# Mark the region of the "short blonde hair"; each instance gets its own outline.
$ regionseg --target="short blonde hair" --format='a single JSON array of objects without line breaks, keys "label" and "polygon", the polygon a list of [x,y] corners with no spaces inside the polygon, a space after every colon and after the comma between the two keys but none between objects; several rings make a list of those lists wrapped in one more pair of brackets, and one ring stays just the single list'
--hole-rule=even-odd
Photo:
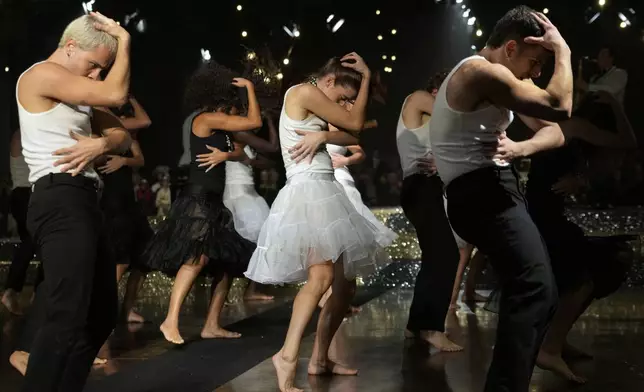
[{"label": "short blonde hair", "polygon": [[95,21],[90,15],[84,15],[70,22],[62,34],[58,47],[63,48],[69,40],[73,39],[81,50],[86,51],[91,51],[102,45],[108,49],[112,55],[116,55],[118,42],[116,38],[103,31],[98,30],[94,26]]}]

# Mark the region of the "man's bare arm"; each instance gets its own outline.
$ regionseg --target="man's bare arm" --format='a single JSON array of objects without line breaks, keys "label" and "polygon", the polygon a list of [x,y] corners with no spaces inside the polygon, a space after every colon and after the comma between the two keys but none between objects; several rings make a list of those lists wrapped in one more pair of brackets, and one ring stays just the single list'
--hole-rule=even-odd
[{"label": "man's bare arm", "polygon": [[132,140],[130,134],[123,126],[119,119],[109,111],[94,108],[93,112],[92,123],[92,131],[103,138],[105,143],[104,154],[111,153],[121,153],[127,151],[130,147]]},{"label": "man's bare arm", "polygon": [[560,147],[564,144],[565,140],[561,127],[558,124],[522,115],[518,115],[521,119],[535,133],[530,139],[517,143],[521,148],[522,156],[529,156],[541,151],[553,149]]}]

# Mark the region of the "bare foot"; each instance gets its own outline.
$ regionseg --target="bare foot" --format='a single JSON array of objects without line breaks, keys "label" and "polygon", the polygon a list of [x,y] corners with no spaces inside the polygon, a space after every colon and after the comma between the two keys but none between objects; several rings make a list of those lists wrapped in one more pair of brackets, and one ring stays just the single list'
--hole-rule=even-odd
[{"label": "bare foot", "polygon": [[172,343],[177,344],[183,344],[184,340],[181,335],[177,327],[171,325],[168,323],[167,325],[165,321],[161,324],[160,329],[164,336],[166,340]]},{"label": "bare foot", "polygon": [[471,293],[464,293],[463,298],[463,302],[466,303],[488,302],[488,298],[479,294],[475,292]]},{"label": "bare foot", "polygon": [[537,366],[542,369],[551,371],[569,381],[578,384],[585,384],[587,380],[585,378],[575,375],[560,355],[553,355],[540,350],[536,363]]},{"label": "bare foot", "polygon": [[19,303],[19,294],[12,290],[8,288],[4,293],[0,301],[7,309],[11,313],[18,316],[22,316],[24,314],[22,309]]},{"label": "bare foot", "polygon": [[290,362],[285,361],[282,357],[281,352],[279,352],[273,356],[272,359],[277,375],[278,381],[278,385],[281,392],[303,392],[303,390],[298,388],[294,387],[294,380],[296,372],[297,364],[297,360]]},{"label": "bare foot", "polygon": [[587,359],[585,360],[594,359],[593,355],[579,349],[573,346],[566,342],[563,347],[562,353],[562,357],[567,359],[578,360],[582,360]]},{"label": "bare foot", "polygon": [[29,359],[29,353],[22,351],[14,351],[11,355],[9,359],[10,364],[21,374],[25,376]]},{"label": "bare foot", "polygon": [[144,323],[145,321],[144,317],[140,315],[132,310],[128,313],[127,318],[127,322],[130,323]]},{"label": "bare foot", "polygon": [[106,364],[108,361],[107,359],[103,359],[103,358],[96,357],[93,362],[93,366],[98,366]]},{"label": "bare foot", "polygon": [[244,301],[270,301],[274,300],[274,296],[253,292],[254,293],[248,293],[244,295]]},{"label": "bare foot", "polygon": [[229,331],[218,326],[217,327],[207,328],[205,326],[201,333],[201,337],[204,339],[222,338],[229,339],[234,339],[239,338],[242,336],[240,333]]},{"label": "bare foot", "polygon": [[316,362],[310,361],[308,368],[308,375],[315,375],[332,374],[339,375],[354,376],[358,374],[358,370],[327,359],[325,363],[321,362]]},{"label": "bare foot", "polygon": [[421,339],[427,342],[440,351],[445,352],[458,352],[463,350],[463,347],[458,345],[450,340],[444,332],[434,331],[422,331],[420,335]]}]

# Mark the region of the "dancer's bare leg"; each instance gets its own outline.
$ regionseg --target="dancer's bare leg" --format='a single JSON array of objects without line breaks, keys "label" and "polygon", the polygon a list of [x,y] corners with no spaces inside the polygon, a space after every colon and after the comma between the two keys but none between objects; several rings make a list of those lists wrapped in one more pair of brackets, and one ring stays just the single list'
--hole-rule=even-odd
[{"label": "dancer's bare leg", "polygon": [[145,319],[133,310],[135,304],[140,290],[146,278],[146,273],[136,268],[131,269],[131,270],[127,280],[126,289],[121,310],[121,316],[129,323],[144,323]]},{"label": "dancer's bare leg", "polygon": [[249,282],[244,294],[244,301],[270,301],[274,299],[274,296],[268,295],[260,292],[257,287],[257,283],[248,279],[248,283]]},{"label": "dancer's bare leg", "polygon": [[473,251],[473,246],[469,244],[466,244],[465,247],[459,249],[460,258],[459,259],[459,264],[457,270],[457,274],[455,280],[450,303],[450,309],[456,309],[458,297],[463,279],[465,269],[469,263],[472,251]]},{"label": "dancer's bare leg", "polygon": [[293,386],[297,366],[297,362],[299,354],[299,350],[304,330],[309,322],[322,296],[331,286],[334,279],[334,270],[332,261],[328,261],[322,264],[315,264],[308,268],[308,280],[300,290],[295,298],[293,305],[293,311],[286,337],[284,344],[280,351],[271,358],[277,372],[278,384],[281,392],[302,392],[302,390]]},{"label": "dancer's bare leg", "polygon": [[11,313],[15,315],[20,316],[24,314],[19,302],[19,298],[20,294],[12,289],[6,289],[2,296],[0,301],[7,309]]},{"label": "dancer's bare leg", "polygon": [[129,265],[125,264],[117,264],[116,267],[116,279],[117,283],[121,281],[122,278],[127,271],[129,267]]},{"label": "dancer's bare leg", "polygon": [[356,375],[358,371],[333,361],[329,357],[329,349],[331,342],[345,315],[349,306],[351,299],[351,284],[344,277],[343,263],[339,261],[334,264],[334,277],[331,294],[323,307],[318,320],[317,329],[315,340],[308,369],[309,375],[318,375],[328,373],[343,375]]},{"label": "dancer's bare leg", "polygon": [[168,312],[166,318],[159,328],[169,342],[176,344],[183,344],[184,340],[180,334],[178,326],[179,322],[179,315],[181,307],[195,280],[207,262],[207,256],[201,256],[199,262],[194,264],[188,262],[182,266],[177,274],[172,290]]},{"label": "dancer's bare leg", "polygon": [[552,371],[569,381],[581,384],[585,383],[586,379],[575,374],[569,367],[562,357],[562,353],[568,333],[580,315],[580,309],[584,307],[593,290],[592,281],[585,284],[575,291],[566,294],[560,298],[558,306],[540,350],[536,365],[543,369]]},{"label": "dancer's bare leg", "polygon": [[[332,286],[325,293],[318,303],[318,307],[322,309],[331,295],[332,291]],[[355,295],[357,288],[357,284],[356,279],[351,280],[353,281],[348,282],[351,292],[350,296],[352,299]],[[360,307],[349,305],[347,313],[350,315],[358,313],[362,310]]]},{"label": "dancer's bare leg", "polygon": [[223,274],[223,277],[217,282],[213,281],[212,285],[216,285],[214,290],[205,325],[201,333],[201,337],[205,339],[216,338],[237,338],[242,337],[240,333],[228,331],[221,326],[219,320],[221,312],[224,306],[225,301],[231,286],[232,280],[228,274]]},{"label": "dancer's bare leg", "polygon": [[477,280],[485,266],[487,262],[485,255],[480,252],[476,252],[473,257],[471,257],[469,265],[469,272],[464,287],[463,302],[469,303],[480,302],[487,302],[487,297],[477,294],[475,290]]}]

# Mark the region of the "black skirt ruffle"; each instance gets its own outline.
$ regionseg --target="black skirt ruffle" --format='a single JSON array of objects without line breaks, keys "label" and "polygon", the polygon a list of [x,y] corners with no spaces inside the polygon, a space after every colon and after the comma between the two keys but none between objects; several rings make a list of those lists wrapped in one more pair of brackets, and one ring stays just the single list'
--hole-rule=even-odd
[{"label": "black skirt ruffle", "polygon": [[168,217],[160,224],[156,233],[149,242],[143,254],[142,259],[145,265],[151,269],[161,271],[167,274],[174,275],[184,263],[198,263],[202,254],[209,258],[206,270],[209,274],[215,275],[225,272],[238,277],[247,269],[249,261],[255,249],[256,245],[240,236],[235,230],[231,212],[224,206],[221,194],[209,192],[200,187],[189,185],[172,205]]}]

